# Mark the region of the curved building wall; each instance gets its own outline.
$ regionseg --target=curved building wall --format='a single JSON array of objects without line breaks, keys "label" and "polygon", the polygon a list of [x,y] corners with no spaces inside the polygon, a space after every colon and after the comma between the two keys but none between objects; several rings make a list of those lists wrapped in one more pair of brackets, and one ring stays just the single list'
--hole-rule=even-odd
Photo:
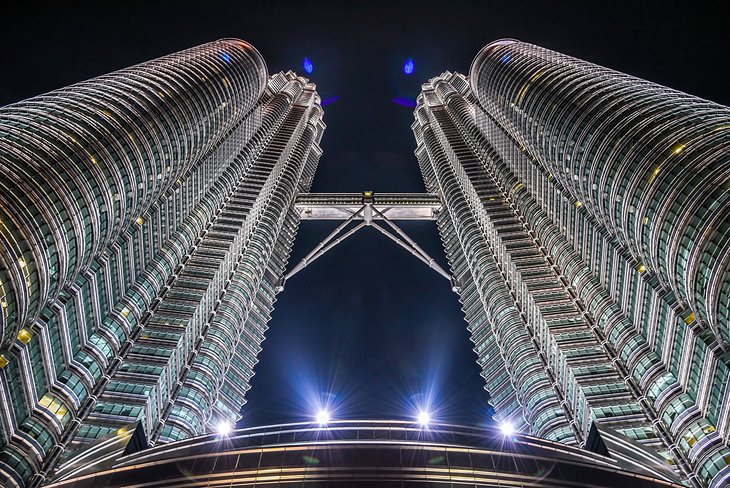
[{"label": "curved building wall", "polygon": [[43,307],[78,276],[108,245],[147,211],[150,205],[185,175],[227,132],[237,125],[255,105],[266,86],[267,70],[259,53],[246,42],[231,39],[209,43],[0,108],[0,171],[5,175],[0,186],[0,296],[2,303],[0,348],[7,348],[22,328],[36,319]]},{"label": "curved building wall", "polygon": [[723,344],[730,339],[730,153],[730,109],[699,98],[533,45],[517,41],[503,40],[489,45],[476,57],[471,70],[471,84],[483,108],[533,155],[541,167],[559,182],[566,193],[628,249],[640,273],[656,273],[661,283],[674,293],[682,307],[712,330]]}]

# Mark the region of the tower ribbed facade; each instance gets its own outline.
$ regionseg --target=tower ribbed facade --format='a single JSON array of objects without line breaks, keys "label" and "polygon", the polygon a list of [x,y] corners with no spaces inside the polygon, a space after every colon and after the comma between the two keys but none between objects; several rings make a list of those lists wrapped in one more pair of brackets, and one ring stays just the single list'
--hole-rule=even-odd
[{"label": "tower ribbed facade", "polygon": [[693,484],[721,486],[730,479],[730,393],[729,388],[730,232],[730,108],[526,43],[504,39],[487,45],[474,61],[469,77],[447,72],[424,85],[415,114],[416,153],[428,190],[439,195],[445,208],[437,221],[453,274],[461,285],[460,297],[487,388],[499,418],[510,419],[532,434],[571,444],[586,445],[594,422],[659,451]]},{"label": "tower ribbed facade", "polygon": [[289,71],[269,77],[263,58],[252,46],[240,40],[225,38],[0,108],[0,296],[2,311],[0,334],[0,478],[5,486],[43,482],[62,458],[79,446],[111,434],[124,435],[130,425],[140,424],[150,443],[168,442],[208,432],[218,421],[234,422],[243,402],[298,224],[293,205],[297,193],[308,191],[322,150],[318,146],[325,126],[315,85]]}]

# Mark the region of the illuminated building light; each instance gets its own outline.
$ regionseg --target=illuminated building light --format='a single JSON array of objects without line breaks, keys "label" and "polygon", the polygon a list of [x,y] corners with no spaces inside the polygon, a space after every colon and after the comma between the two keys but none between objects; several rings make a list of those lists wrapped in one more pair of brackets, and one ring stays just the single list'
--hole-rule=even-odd
[{"label": "illuminated building light", "polygon": [[417,420],[419,424],[423,427],[427,427],[431,420],[431,417],[429,413],[425,411],[420,411],[417,417]]},{"label": "illuminated building light", "polygon": [[656,166],[652,172],[649,178],[649,183],[652,183],[657,176],[661,170],[661,166]]},{"label": "illuminated building light", "polygon": [[694,322],[696,320],[696,316],[694,312],[691,312],[684,320],[684,321],[686,324],[690,324]]},{"label": "illuminated building light", "polygon": [[673,147],[672,150],[674,154],[679,154],[686,148],[686,144],[684,144],[680,143]]},{"label": "illuminated building light", "polygon": [[136,220],[136,223],[139,225],[143,225],[145,221],[142,217],[138,217]]},{"label": "illuminated building light", "polygon": [[522,102],[527,92],[533,83],[543,75],[545,71],[545,68],[539,70],[531,76],[527,83],[522,87],[518,93],[517,100],[518,106]]},{"label": "illuminated building light", "polygon": [[6,358],[4,354],[0,354],[0,369],[4,368],[9,364],[9,360]]},{"label": "illuminated building light", "polygon": [[509,422],[502,422],[499,427],[501,432],[503,436],[508,437],[512,436],[515,432],[515,429],[513,425]]},{"label": "illuminated building light", "polygon": [[641,264],[642,265],[639,265],[637,269],[639,273],[643,273],[646,272],[647,269],[645,265]]},{"label": "illuminated building light", "polygon": [[303,63],[303,68],[306,73],[311,74],[313,71],[313,64],[311,60],[307,57],[305,57]]},{"label": "illuminated building light", "polygon": [[323,409],[318,412],[316,416],[316,422],[321,425],[326,425],[330,420],[330,413],[326,410]]},{"label": "illuminated building light", "polygon": [[27,329],[26,328],[22,328],[19,332],[17,337],[19,341],[23,343],[23,344],[27,344],[31,341],[32,337],[33,337],[31,332]]},{"label": "illuminated building light", "polygon": [[126,318],[127,317],[128,317],[131,311],[126,307],[124,307],[121,311],[121,315]]},{"label": "illuminated building light", "polygon": [[26,261],[22,258],[19,258],[18,261],[19,265],[23,268],[25,268],[27,265]]},{"label": "illuminated building light", "polygon": [[229,421],[225,420],[220,420],[216,426],[216,431],[219,435],[223,436],[227,436],[232,432],[233,428],[232,424]]},{"label": "illuminated building light", "polygon": [[575,204],[575,206],[579,208],[580,207],[584,204],[583,203],[579,201],[576,201]]}]

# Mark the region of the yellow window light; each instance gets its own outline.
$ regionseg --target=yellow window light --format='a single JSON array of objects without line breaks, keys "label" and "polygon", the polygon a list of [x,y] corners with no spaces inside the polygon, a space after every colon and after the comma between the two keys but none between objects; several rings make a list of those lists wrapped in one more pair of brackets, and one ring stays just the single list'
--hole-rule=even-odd
[{"label": "yellow window light", "polygon": [[527,92],[533,83],[543,75],[545,71],[544,67],[533,74],[527,82],[523,86],[518,93],[517,100],[517,105],[521,104]]},{"label": "yellow window light", "polygon": [[696,320],[696,316],[694,312],[691,312],[685,319],[684,317],[684,321],[686,324],[690,324],[692,323]]},{"label": "yellow window light", "polygon": [[661,170],[661,166],[656,166],[650,175],[649,179],[649,183],[652,183],[657,176]]},{"label": "yellow window light", "polygon": [[120,312],[123,317],[127,318],[131,312],[127,307],[124,307]]},{"label": "yellow window light", "polygon": [[575,202],[575,207],[579,207],[578,208],[582,206],[583,204],[582,202],[578,201]]},{"label": "yellow window light", "polygon": [[673,153],[675,154],[679,154],[686,148],[686,144],[681,143],[676,145],[672,148]]},{"label": "yellow window light", "polygon": [[31,332],[27,329],[26,328],[22,328],[19,332],[17,337],[20,342],[27,345],[31,340],[33,336]]},{"label": "yellow window light", "polygon": [[9,364],[9,360],[6,358],[4,354],[0,354],[0,369],[4,368]]},{"label": "yellow window light", "polygon": [[646,225],[649,223],[649,217],[647,216],[645,216],[643,220],[643,224]]},{"label": "yellow window light", "polygon": [[142,217],[138,217],[136,220],[136,223],[139,225],[143,225],[145,221]]},{"label": "yellow window light", "polygon": [[19,265],[23,268],[25,268],[27,265],[26,261],[22,258],[19,258],[18,261]]},{"label": "yellow window light", "polygon": [[646,272],[647,269],[645,265],[641,264],[642,265],[639,265],[637,269],[639,273],[643,273]]}]

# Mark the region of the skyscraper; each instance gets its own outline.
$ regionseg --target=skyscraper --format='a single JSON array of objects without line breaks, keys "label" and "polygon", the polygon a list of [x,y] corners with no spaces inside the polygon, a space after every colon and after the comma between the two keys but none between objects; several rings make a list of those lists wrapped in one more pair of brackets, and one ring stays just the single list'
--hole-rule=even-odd
[{"label": "skyscraper", "polygon": [[486,46],[474,60],[469,77],[448,72],[426,83],[418,100],[413,129],[417,142],[417,155],[428,191],[439,194],[445,207],[437,222],[454,275],[461,285],[461,299],[485,382],[499,416],[511,419],[532,434],[570,444],[586,445],[594,422],[658,450],[696,485],[730,480],[730,411],[728,335],[730,288],[730,109],[639,79],[519,41],[502,39]]},{"label": "skyscraper", "polygon": [[[215,473],[242,487],[271,481],[270,469],[299,481],[325,482],[334,475],[365,483],[387,467],[388,483],[414,479],[485,486],[530,475],[530,483],[573,483],[594,475],[604,485],[669,486],[675,478],[668,464],[695,486],[721,486],[730,480],[730,414],[728,302],[730,295],[729,109],[710,102],[528,44],[506,39],[490,44],[476,57],[469,76],[447,72],[423,85],[415,113],[416,154],[429,194],[307,194],[321,153],[322,111],[315,85],[291,72],[269,76],[260,54],[244,41],[226,38],[0,108],[0,406],[0,479],[7,485],[101,481],[123,487],[126,475],[151,477],[150,462],[161,463],[160,478],[184,485],[179,466],[203,480]],[[442,425],[431,429],[408,422],[343,422],[338,426],[285,425],[239,431],[223,449],[215,435],[187,440],[233,424],[242,406],[276,295],[289,277],[366,225],[374,227],[449,280],[459,294],[496,418],[515,425],[520,435]],[[345,220],[289,273],[284,271],[300,219]],[[450,275],[394,223],[395,219],[436,220],[451,268]],[[345,457],[315,454],[338,449],[352,453],[352,467]],[[472,477],[451,476],[448,467],[472,471]],[[135,455],[147,442],[156,448]],[[515,454],[530,462],[513,463]]]},{"label": "skyscraper", "polygon": [[0,475],[5,485],[42,481],[62,456],[76,447],[140,423],[151,444],[203,434],[218,422],[234,422],[244,401],[274,299],[275,286],[289,254],[299,219],[291,204],[299,192],[308,191],[321,152],[318,145],[325,127],[314,84],[290,72],[269,77],[262,57],[251,45],[237,39],[226,39],[196,47],[0,108],[0,297],[2,301],[0,417],[2,429]]}]

